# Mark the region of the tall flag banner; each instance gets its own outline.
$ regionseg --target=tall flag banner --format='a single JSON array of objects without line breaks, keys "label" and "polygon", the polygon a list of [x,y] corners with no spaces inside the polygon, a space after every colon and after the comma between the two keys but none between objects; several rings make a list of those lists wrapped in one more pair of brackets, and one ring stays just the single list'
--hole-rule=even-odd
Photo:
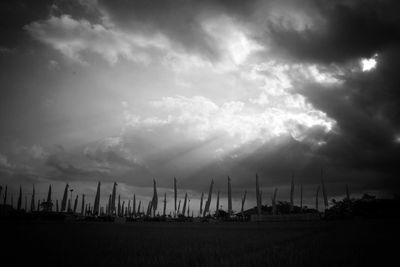
[{"label": "tall flag banner", "polygon": [[260,190],[259,183],[258,174],[256,174],[256,196],[257,206],[257,210],[259,217],[261,214],[261,201]]},{"label": "tall flag banner", "polygon": [[155,211],[157,210],[158,202],[158,198],[157,194],[156,183],[155,179],[153,179],[153,196],[152,201],[153,215],[155,215]]},{"label": "tall flag banner", "polygon": [[122,202],[121,211],[121,217],[124,217],[125,213],[124,215],[125,211],[125,201]]},{"label": "tall flag banner", "polygon": [[190,217],[190,199],[188,199],[188,206],[187,213],[187,217]]},{"label": "tall flag banner", "polygon": [[217,194],[216,209],[216,216],[220,215],[219,214],[219,199],[220,191],[218,191]]},{"label": "tall flag banner", "polygon": [[121,216],[121,206],[120,199],[120,195],[118,195],[118,199],[117,212],[117,216]]},{"label": "tall flag banner", "polygon": [[208,197],[207,202],[206,202],[204,211],[203,216],[205,216],[209,211],[209,210],[210,207],[212,194],[213,186],[214,183],[212,179],[211,181]]},{"label": "tall flag banner", "polygon": [[231,185],[231,179],[228,175],[228,213],[230,216],[233,212],[232,211],[232,200]]},{"label": "tall flag banner", "polygon": [[247,193],[246,189],[245,191],[242,199],[241,208],[241,213],[243,219],[244,217],[244,206],[246,198]]},{"label": "tall flag banner", "polygon": [[318,208],[318,202],[319,194],[320,186],[317,187],[316,196],[315,209],[318,211],[319,206]]},{"label": "tall flag banner", "polygon": [[166,197],[166,193],[165,191],[164,197],[164,201],[163,214],[164,218],[166,215],[166,204],[167,202]]},{"label": "tall flag banner", "polygon": [[187,201],[187,193],[185,193],[184,203],[183,206],[182,215],[185,216]]},{"label": "tall flag banner", "polygon": [[82,194],[81,209],[81,215],[84,215],[85,199],[85,194]]},{"label": "tall flag banner", "polygon": [[47,204],[45,204],[46,206],[46,211],[52,211],[53,204],[52,201],[52,188],[50,183],[48,191],[47,199],[45,203]]},{"label": "tall flag banner", "polygon": [[151,216],[152,205],[152,201],[149,201],[147,210],[146,215],[147,216]]},{"label": "tall flag banner", "polygon": [[50,183],[48,191],[47,200],[48,203],[52,203],[52,188]]},{"label": "tall flag banner", "polygon": [[64,190],[63,198],[61,204],[61,212],[65,211],[66,209],[67,204],[68,192],[69,185],[67,183]]},{"label": "tall flag banner", "polygon": [[20,210],[21,209],[22,201],[22,187],[20,184],[19,194],[17,202],[17,210]]},{"label": "tall flag banner", "polygon": [[100,190],[101,184],[102,183],[98,182],[95,198],[93,210],[93,215],[99,215],[99,211],[100,197]]},{"label": "tall flag banner", "polygon": [[199,212],[201,217],[202,213],[203,209],[202,210],[203,206],[203,200],[204,194],[203,191],[201,195],[200,206],[200,211]]},{"label": "tall flag banner", "polygon": [[273,215],[276,215],[277,213],[276,201],[277,191],[279,189],[275,188],[272,200],[272,211]]},{"label": "tall flag banner", "polygon": [[328,201],[327,194],[323,178],[323,171],[321,168],[321,180],[322,190],[324,202],[325,209],[327,209],[328,205]]},{"label": "tall flag banner", "polygon": [[177,182],[175,176],[174,178],[174,200],[175,214],[177,211]]},{"label": "tall flag banner", "polygon": [[294,175],[292,174],[291,184],[290,197],[290,209],[291,213],[293,211],[294,203]]},{"label": "tall flag banner", "polygon": [[114,215],[115,213],[115,209],[116,193],[116,188],[117,184],[118,183],[114,182],[113,187],[111,199],[111,210],[110,208],[111,215]]},{"label": "tall flag banner", "polygon": [[74,202],[73,213],[76,213],[77,209],[78,201],[78,194],[77,194]]},{"label": "tall flag banner", "polygon": [[111,206],[112,198],[112,194],[109,194],[108,207],[108,215],[112,215],[112,210]]},{"label": "tall flag banner", "polygon": [[131,212],[131,204],[130,206],[131,200],[129,199],[128,201],[127,214],[128,217],[131,217],[132,213]]},{"label": "tall flag banner", "polygon": [[31,212],[35,211],[35,187],[33,184],[33,188],[31,200]]}]

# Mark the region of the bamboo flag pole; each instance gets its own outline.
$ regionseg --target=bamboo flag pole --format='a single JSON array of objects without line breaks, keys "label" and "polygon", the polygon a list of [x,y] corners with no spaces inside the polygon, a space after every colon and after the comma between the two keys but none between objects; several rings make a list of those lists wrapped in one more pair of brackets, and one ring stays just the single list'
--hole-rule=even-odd
[{"label": "bamboo flag pole", "polygon": [[190,199],[188,199],[188,206],[187,213],[187,217],[190,217]]},{"label": "bamboo flag pole", "polygon": [[109,194],[108,205],[108,215],[112,215],[112,209],[111,205],[112,201],[112,194]]},{"label": "bamboo flag pole", "polygon": [[102,183],[98,182],[95,198],[93,211],[93,215],[97,216],[98,214],[99,216],[99,212],[100,196],[100,190],[101,184]]},{"label": "bamboo flag pole", "polygon": [[78,195],[77,193],[74,204],[73,213],[76,213],[77,209],[78,201]]},{"label": "bamboo flag pole", "polygon": [[228,211],[229,217],[232,213],[232,200],[231,185],[231,179],[228,175]]},{"label": "bamboo flag pole", "polygon": [[119,216],[120,218],[121,214],[121,204],[120,199],[120,195],[119,193],[118,198],[117,212],[117,216]]},{"label": "bamboo flag pole", "polygon": [[174,209],[176,215],[177,209],[177,181],[175,177],[174,178]]},{"label": "bamboo flag pole", "polygon": [[180,212],[181,200],[180,198],[178,205],[177,215],[179,216]]},{"label": "bamboo flag pole", "polygon": [[22,187],[20,184],[19,194],[17,202],[17,210],[20,210],[21,209],[22,199]]},{"label": "bamboo flag pole", "polygon": [[184,203],[183,206],[182,214],[185,218],[186,207],[187,203],[187,193],[185,193]]},{"label": "bamboo flag pole", "polygon": [[51,183],[49,186],[47,198],[47,201],[46,201],[49,206],[51,212],[52,206],[52,190]]},{"label": "bamboo flag pole", "polygon": [[246,198],[247,191],[245,190],[242,200],[241,207],[241,213],[243,219],[244,217],[244,206]]},{"label": "bamboo flag pole", "polygon": [[216,210],[216,216],[220,215],[219,214],[219,199],[220,191],[218,191],[217,194]]},{"label": "bamboo flag pole", "polygon": [[111,215],[118,215],[116,214],[115,213],[115,209],[116,209],[115,205],[116,197],[116,188],[117,184],[118,183],[114,182],[113,187],[111,198],[111,210],[110,208]]},{"label": "bamboo flag pole", "polygon": [[205,207],[203,215],[204,216],[209,212],[211,201],[212,196],[213,184],[214,184],[213,180],[211,180],[211,184],[210,185],[208,197]]},{"label": "bamboo flag pole", "polygon": [[35,210],[35,187],[33,184],[33,188],[31,200],[31,212],[34,212]]},{"label": "bamboo flag pole", "polygon": [[158,202],[158,198],[156,186],[156,182],[154,178],[153,180],[153,197],[152,202],[153,216],[155,216],[155,211],[157,210]]},{"label": "bamboo flag pole", "polygon": [[84,215],[85,199],[85,194],[82,194],[82,198],[81,209],[81,215]]},{"label": "bamboo flag pole", "polygon": [[61,212],[62,212],[66,210],[67,200],[68,194],[68,190],[69,186],[68,183],[67,183],[64,190],[63,198],[61,204]]},{"label": "bamboo flag pole", "polygon": [[327,194],[324,181],[323,178],[323,171],[321,167],[321,178],[322,190],[324,202],[325,209],[329,208],[328,207],[328,201]]},{"label": "bamboo flag pole", "polygon": [[202,210],[203,206],[203,200],[204,194],[202,191],[200,202],[200,209],[199,213],[200,215],[199,216],[203,215],[202,214],[203,208]]},{"label": "bamboo flag pole", "polygon": [[163,214],[164,218],[166,215],[166,204],[167,202],[166,197],[166,193],[165,191],[164,197],[164,201]]}]

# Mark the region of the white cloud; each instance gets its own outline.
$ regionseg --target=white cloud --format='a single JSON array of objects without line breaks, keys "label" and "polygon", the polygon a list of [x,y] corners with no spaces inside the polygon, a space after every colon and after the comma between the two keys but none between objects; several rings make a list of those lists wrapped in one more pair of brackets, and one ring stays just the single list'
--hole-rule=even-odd
[{"label": "white cloud", "polygon": [[[286,103],[270,103],[259,108],[255,108],[249,103],[238,101],[226,102],[220,105],[215,104],[212,100],[200,96],[190,97],[176,96],[178,97],[165,97],[158,101],[150,103],[161,115],[150,117],[141,117],[135,116],[135,120],[127,122],[130,126],[139,127],[155,128],[167,125],[184,134],[198,140],[205,140],[214,136],[221,136],[226,139],[226,143],[232,142],[232,137],[239,146],[248,142],[257,141],[266,142],[276,137],[283,135],[289,135],[298,140],[303,140],[305,132],[312,127],[318,126],[322,128],[327,132],[333,128],[334,121],[326,116],[323,112],[313,109],[310,105],[304,104],[295,104],[289,109]],[[304,101],[303,98],[297,101]],[[296,101],[294,97],[292,101]]]},{"label": "white cloud", "polygon": [[136,33],[128,33],[112,27],[112,25],[105,26],[100,24],[93,24],[86,20],[76,20],[67,15],[63,15],[59,17],[52,16],[47,21],[35,22],[25,26],[25,29],[35,38],[47,44],[51,45],[54,49],[58,50],[66,57],[85,64],[82,53],[88,51],[95,53],[101,56],[111,64],[115,64],[120,58],[123,58],[137,62],[147,63],[151,60],[150,55],[151,49],[163,49],[169,46],[168,40],[158,33],[151,36],[147,36]]}]

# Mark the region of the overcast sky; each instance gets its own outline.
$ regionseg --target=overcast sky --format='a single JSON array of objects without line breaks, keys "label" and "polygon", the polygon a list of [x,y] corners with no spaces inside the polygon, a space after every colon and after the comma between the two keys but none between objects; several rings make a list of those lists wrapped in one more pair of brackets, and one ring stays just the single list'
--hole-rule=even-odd
[{"label": "overcast sky", "polygon": [[42,195],[50,183],[55,187],[55,197],[59,198],[66,181],[78,192],[93,197],[97,181],[102,181],[103,201],[111,191],[111,182],[119,181],[119,190],[125,200],[134,193],[147,202],[151,196],[152,178],[156,179],[160,195],[166,193],[172,198],[173,176],[177,177],[181,197],[187,191],[195,204],[202,191],[207,192],[210,180],[214,179],[216,188],[226,198],[226,176],[231,175],[236,210],[244,189],[249,191],[249,207],[254,201],[255,173],[259,174],[265,202],[269,204],[274,186],[279,188],[278,198],[287,201],[291,176],[294,172],[298,200],[298,185],[303,184],[306,198],[311,199],[320,180],[320,168],[324,169],[329,198],[343,196],[346,182],[354,195],[366,192],[388,195],[399,192],[400,124],[399,88],[400,84],[400,1],[330,1],[326,0],[286,1],[171,0],[133,1],[114,0],[46,1],[10,0],[0,2],[0,84],[0,185],[9,187],[16,197],[17,188],[22,184],[25,194],[30,195],[32,183]]}]

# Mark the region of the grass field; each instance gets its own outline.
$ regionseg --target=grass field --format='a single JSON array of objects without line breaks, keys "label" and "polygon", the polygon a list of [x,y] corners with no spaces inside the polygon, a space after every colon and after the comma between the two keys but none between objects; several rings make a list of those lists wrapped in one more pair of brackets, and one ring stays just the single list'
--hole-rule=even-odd
[{"label": "grass field", "polygon": [[53,222],[0,222],[2,250],[0,266],[169,266],[391,266],[390,261],[398,257],[399,220],[370,220],[368,221],[338,221],[255,223],[173,223],[157,222],[117,224],[111,223]]}]

